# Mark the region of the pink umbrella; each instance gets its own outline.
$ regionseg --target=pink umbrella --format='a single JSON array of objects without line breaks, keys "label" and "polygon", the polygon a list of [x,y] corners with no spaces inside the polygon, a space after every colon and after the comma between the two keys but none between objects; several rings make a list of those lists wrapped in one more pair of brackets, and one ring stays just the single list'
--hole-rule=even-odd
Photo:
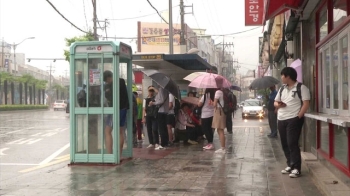
[{"label": "pink umbrella", "polygon": [[193,79],[191,83],[189,85],[190,87],[201,88],[230,88],[232,85],[226,78],[220,75],[215,74],[211,73],[205,73],[201,75],[200,75]]},{"label": "pink umbrella", "polygon": [[299,59],[295,60],[295,61],[291,63],[290,67],[294,68],[297,72],[297,81],[301,83],[302,83],[302,63],[300,59]]}]

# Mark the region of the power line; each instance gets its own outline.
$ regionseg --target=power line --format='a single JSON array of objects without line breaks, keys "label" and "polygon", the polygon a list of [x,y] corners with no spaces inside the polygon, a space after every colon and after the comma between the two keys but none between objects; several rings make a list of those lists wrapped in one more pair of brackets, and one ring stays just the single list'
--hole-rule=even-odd
[{"label": "power line", "polygon": [[85,33],[89,33],[81,29],[75,25],[70,21],[62,14],[58,11],[56,7],[48,0],[46,0],[56,12],[60,15],[61,15],[61,17],[71,24],[71,25],[80,31]]},{"label": "power line", "polygon": [[[156,12],[154,13],[149,14],[138,16],[126,18],[120,18],[116,19],[112,18],[113,19],[107,19],[110,20],[129,20],[141,18],[149,16],[155,15],[158,13]],[[160,10],[160,12],[166,11],[169,9],[163,9],[165,10]],[[173,8],[175,8],[179,6],[178,4],[177,6],[173,6]]]},{"label": "power line", "polygon": [[88,29],[88,24],[86,14],[85,4],[85,0],[83,0],[84,16],[85,16],[86,25],[86,29]]},{"label": "power line", "polygon": [[[159,16],[159,18],[160,16],[162,20],[167,24],[169,24],[161,15],[158,11],[152,4],[149,0],[147,0],[147,1],[152,8],[156,11]],[[170,15],[169,17],[171,17]]]}]

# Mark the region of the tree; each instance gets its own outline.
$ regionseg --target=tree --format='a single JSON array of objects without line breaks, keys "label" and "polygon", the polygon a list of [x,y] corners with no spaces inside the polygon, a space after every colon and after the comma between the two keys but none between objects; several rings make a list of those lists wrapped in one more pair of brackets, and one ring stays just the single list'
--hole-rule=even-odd
[{"label": "tree", "polygon": [[[92,32],[90,30],[89,33],[85,34],[86,35],[70,38],[65,38],[67,48],[68,47],[70,47],[73,43],[78,41],[79,42],[90,41],[94,41],[94,36]],[[70,53],[69,48],[68,50],[64,50],[64,54],[66,61],[70,61]]]}]

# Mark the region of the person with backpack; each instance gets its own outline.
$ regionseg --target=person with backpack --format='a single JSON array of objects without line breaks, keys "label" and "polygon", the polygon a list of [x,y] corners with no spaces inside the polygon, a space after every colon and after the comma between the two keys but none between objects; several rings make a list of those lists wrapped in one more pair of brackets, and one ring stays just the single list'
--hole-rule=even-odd
[{"label": "person with backpack", "polygon": [[[234,111],[234,99],[233,94],[229,89],[225,88],[224,90],[223,88],[224,107],[224,111],[226,115],[226,124],[227,132],[230,134],[232,134],[233,124],[232,120]],[[237,106],[237,103],[236,104]]]},{"label": "person with backpack", "polygon": [[80,107],[86,107],[86,97],[87,99],[86,93],[86,89],[85,91],[86,86],[87,85],[83,84],[82,88],[77,95],[78,103]]},{"label": "person with backpack", "polygon": [[278,127],[282,146],[285,156],[287,160],[287,167],[280,172],[283,174],[288,174],[292,178],[298,178],[301,174],[301,156],[300,149],[298,144],[301,133],[304,120],[304,115],[309,108],[310,96],[310,92],[308,88],[304,85],[297,82],[297,73],[295,69],[290,67],[284,67],[281,72],[281,78],[283,85],[278,92],[275,99],[274,104],[278,111]]},{"label": "person with backpack", "polygon": [[198,108],[198,113],[202,114],[201,115],[201,121],[200,119],[201,127],[201,128],[208,142],[203,148],[205,150],[210,150],[214,149],[213,142],[213,138],[214,130],[212,127],[213,118],[214,112],[214,108],[212,104],[212,103],[214,99],[216,89],[206,89],[204,94],[199,101]]},{"label": "person with backpack", "polygon": [[268,120],[269,126],[271,130],[271,132],[268,136],[268,137],[273,138],[277,138],[277,111],[274,105],[274,103],[277,93],[276,86],[274,85],[270,87],[270,90],[271,92],[268,97],[268,102],[267,106],[268,112]]},{"label": "person with backpack", "polygon": [[155,99],[156,90],[153,86],[149,86],[151,87],[148,87],[148,96],[143,101],[143,119],[142,121],[145,125],[146,123],[148,137],[149,141],[149,146],[146,148],[154,148],[152,147],[158,148],[159,144],[159,140],[158,125],[156,120],[156,116],[154,116],[155,110],[156,110],[156,106],[155,105],[151,106],[149,106],[149,103],[156,100]]}]

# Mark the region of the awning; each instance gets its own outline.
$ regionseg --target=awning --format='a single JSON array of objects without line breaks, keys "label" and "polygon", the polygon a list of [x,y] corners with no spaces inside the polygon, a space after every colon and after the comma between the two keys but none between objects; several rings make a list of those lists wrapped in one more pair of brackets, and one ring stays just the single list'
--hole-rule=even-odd
[{"label": "awning", "polygon": [[207,70],[211,70],[215,72],[217,72],[217,68],[213,66],[212,66],[206,61],[198,55],[196,54],[167,54],[169,55],[164,55],[164,60],[169,62],[185,70],[203,70],[203,71]]},{"label": "awning", "polygon": [[297,10],[303,1],[304,0],[266,0],[266,2],[264,8],[264,12],[263,21],[264,23],[268,20],[290,9]]}]

